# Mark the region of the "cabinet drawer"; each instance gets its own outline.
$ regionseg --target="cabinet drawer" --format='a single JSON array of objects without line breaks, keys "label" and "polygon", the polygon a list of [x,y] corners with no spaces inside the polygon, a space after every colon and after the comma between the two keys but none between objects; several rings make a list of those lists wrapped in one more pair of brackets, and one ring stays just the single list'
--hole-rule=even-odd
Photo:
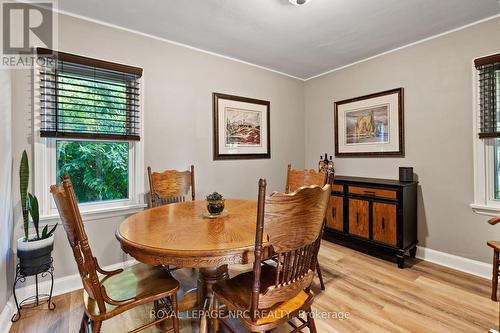
[{"label": "cabinet drawer", "polygon": [[353,199],[349,199],[348,203],[349,205],[349,233],[365,238],[369,238],[369,201],[363,200]]},{"label": "cabinet drawer", "polygon": [[391,190],[372,188],[361,187],[353,186],[349,186],[348,191],[351,194],[366,195],[384,198],[389,199],[397,199],[397,193],[395,190]]},{"label": "cabinet drawer", "polygon": [[344,191],[344,187],[343,185],[333,184],[331,187],[332,191],[338,192],[342,192]]},{"label": "cabinet drawer", "polygon": [[340,231],[343,231],[343,197],[337,196],[331,196],[327,210],[326,217],[326,223],[327,227]]},{"label": "cabinet drawer", "polygon": [[397,214],[396,205],[373,202],[373,239],[387,244],[395,246],[397,242]]}]

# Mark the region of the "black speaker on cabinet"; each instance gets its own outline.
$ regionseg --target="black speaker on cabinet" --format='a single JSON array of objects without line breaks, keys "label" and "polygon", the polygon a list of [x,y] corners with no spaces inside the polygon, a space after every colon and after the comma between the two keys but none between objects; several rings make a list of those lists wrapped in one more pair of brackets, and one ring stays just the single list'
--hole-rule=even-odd
[{"label": "black speaker on cabinet", "polygon": [[404,182],[411,182],[414,180],[413,177],[413,167],[399,167],[399,181]]}]

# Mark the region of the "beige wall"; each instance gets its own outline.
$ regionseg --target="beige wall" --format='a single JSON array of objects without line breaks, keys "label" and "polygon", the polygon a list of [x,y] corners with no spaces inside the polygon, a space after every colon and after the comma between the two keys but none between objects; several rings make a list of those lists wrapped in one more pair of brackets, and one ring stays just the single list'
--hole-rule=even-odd
[{"label": "beige wall", "polygon": [[[59,49],[63,51],[136,66],[144,67],[145,157],[145,165],[157,169],[173,168],[182,169],[193,163],[196,168],[197,197],[202,198],[209,192],[217,190],[228,197],[256,198],[258,177],[267,177],[269,190],[282,190],[284,186],[286,165],[290,162],[299,167],[303,167],[304,159],[303,111],[303,82],[254,67],[138,35],[66,16],[59,16]],[[271,104],[271,159],[263,160],[228,161],[212,161],[212,91],[269,100]],[[13,147],[14,165],[17,166],[23,149],[30,151],[32,142],[30,83],[30,73],[26,71],[16,71],[14,77]],[[123,217],[89,222],[85,225],[95,254],[103,266],[119,262],[124,258],[113,234]],[[56,278],[77,272],[71,253],[61,227],[56,234],[56,247],[54,252]],[[21,235],[19,207],[15,209],[16,237]],[[14,182],[13,194],[15,203],[19,201],[18,188]]]},{"label": "beige wall", "polygon": [[490,261],[491,254],[486,245],[487,239],[500,239],[500,229],[491,227],[486,223],[487,217],[474,214],[469,206],[473,201],[473,154],[472,123],[473,117],[472,62],[474,58],[500,51],[500,18],[388,54],[306,82],[305,87],[305,166],[314,167],[321,152],[334,150],[333,111],[333,102],[399,87],[405,87],[405,114],[406,158],[335,158],[336,172],[343,175],[398,178],[398,166],[413,166],[419,178],[420,188],[418,211],[418,232],[420,245],[436,250],[486,262]]},{"label": "beige wall", "polygon": [[12,161],[11,148],[11,79],[9,70],[0,69],[0,119],[2,119],[2,129],[0,132],[0,163],[0,255],[0,313],[10,296],[10,289],[8,286],[12,278],[9,273],[11,265],[11,258],[9,249],[11,242],[12,220],[11,197],[11,165]]}]

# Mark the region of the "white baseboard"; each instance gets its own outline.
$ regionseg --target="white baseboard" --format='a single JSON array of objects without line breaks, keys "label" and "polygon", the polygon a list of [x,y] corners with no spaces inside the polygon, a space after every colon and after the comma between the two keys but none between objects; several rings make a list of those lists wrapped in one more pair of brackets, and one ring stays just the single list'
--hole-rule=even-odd
[{"label": "white baseboard", "polygon": [[0,314],[0,332],[3,333],[8,333],[10,329],[12,323],[11,322],[11,318],[14,312],[12,308],[12,306],[14,303],[12,296],[6,304],[3,310]]},{"label": "white baseboard", "polygon": [[[80,276],[78,273],[73,275],[67,276],[55,279],[54,284],[53,296],[59,295],[74,291],[83,288]],[[8,333],[11,326],[11,318],[17,309],[16,308],[13,296],[11,296],[0,315],[0,333]],[[35,285],[29,285],[24,287],[16,289],[16,295],[18,300],[22,300],[34,294],[35,290]],[[103,267],[104,270],[113,270],[130,266],[136,263],[135,259],[119,263]],[[50,291],[50,281],[44,281],[39,283],[39,290],[41,293]]]},{"label": "white baseboard", "polygon": [[482,278],[491,279],[492,269],[492,264],[482,262],[442,252],[427,248],[418,246],[417,251],[416,257],[420,259],[434,263],[454,269],[474,275]]}]

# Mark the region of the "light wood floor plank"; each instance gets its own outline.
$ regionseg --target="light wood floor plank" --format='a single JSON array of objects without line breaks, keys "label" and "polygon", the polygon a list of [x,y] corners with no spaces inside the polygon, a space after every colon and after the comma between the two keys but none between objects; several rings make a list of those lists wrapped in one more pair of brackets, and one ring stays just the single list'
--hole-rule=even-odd
[{"label": "light wood floor plank", "polygon": [[[349,319],[316,319],[318,332],[335,333],[365,332],[388,333],[441,333],[445,332],[462,333],[485,332],[497,322],[498,305],[490,300],[490,281],[421,260],[408,260],[409,267],[402,270],[398,269],[395,264],[328,242],[324,242],[321,249],[319,259],[322,268],[327,290],[321,292],[316,278],[313,287],[317,296],[313,307],[315,311],[350,313]],[[83,310],[81,290],[54,298],[57,305],[56,311],[48,311],[45,306],[25,311],[22,320],[13,324],[10,333],[73,333],[78,331]],[[124,332],[150,320],[150,305],[135,309],[103,323],[103,333],[115,333]],[[183,318],[181,322],[182,333],[198,333],[197,320]],[[250,265],[231,267],[231,276],[252,268]],[[144,332],[150,333],[160,333],[168,326],[150,328]],[[272,332],[283,333],[288,331],[288,326]]]}]

